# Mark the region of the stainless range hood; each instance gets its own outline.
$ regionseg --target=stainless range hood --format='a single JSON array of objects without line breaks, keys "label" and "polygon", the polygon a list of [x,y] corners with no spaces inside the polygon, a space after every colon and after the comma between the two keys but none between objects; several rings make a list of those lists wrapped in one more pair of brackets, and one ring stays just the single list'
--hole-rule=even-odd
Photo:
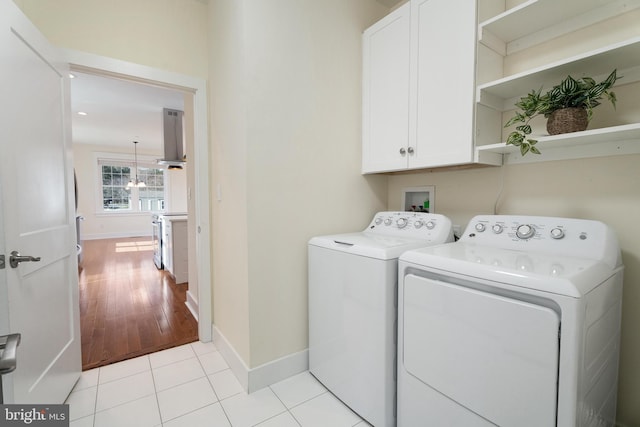
[{"label": "stainless range hood", "polygon": [[168,165],[169,169],[181,169],[186,162],[183,131],[183,111],[175,110],[163,108],[163,126],[164,148],[164,158],[157,161],[158,164],[164,165]]}]

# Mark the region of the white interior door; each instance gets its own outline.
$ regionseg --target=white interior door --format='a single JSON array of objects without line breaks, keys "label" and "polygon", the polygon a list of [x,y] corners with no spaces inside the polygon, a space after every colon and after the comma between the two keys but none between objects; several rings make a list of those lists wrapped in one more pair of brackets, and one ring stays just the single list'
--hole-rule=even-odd
[{"label": "white interior door", "polygon": [[[0,91],[3,100],[0,115],[0,249],[6,260],[6,266],[0,272],[0,334],[21,332],[22,338],[18,351],[18,367],[13,373],[3,378],[5,403],[63,403],[78,377],[81,370],[77,265],[75,238],[75,220],[68,95],[69,91],[67,65],[56,61],[57,53],[10,0],[0,0]],[[14,268],[10,266],[9,259],[11,251],[40,258],[40,262],[23,262]]]}]

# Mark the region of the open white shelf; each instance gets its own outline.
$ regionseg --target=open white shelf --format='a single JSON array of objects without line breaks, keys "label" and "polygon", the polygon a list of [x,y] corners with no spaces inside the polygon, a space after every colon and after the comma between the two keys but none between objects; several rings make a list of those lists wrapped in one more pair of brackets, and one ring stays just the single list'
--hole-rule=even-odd
[{"label": "open white shelf", "polygon": [[626,77],[618,83],[632,83],[637,77],[637,70],[640,60],[640,36],[631,39],[578,55],[484,84],[477,87],[477,102],[500,111],[506,111],[514,108],[512,100],[526,95],[532,90],[537,90],[542,87],[547,89],[557,84],[569,74],[576,78],[582,77],[587,69],[589,76],[596,79],[609,74],[614,68],[618,69],[618,74]]},{"label": "open white shelf", "polygon": [[519,147],[503,143],[480,146],[476,148],[480,157],[485,153],[503,154],[503,164],[516,163],[526,163],[542,161],[594,157],[627,154],[640,154],[640,123],[631,124],[558,135],[534,137],[538,139],[536,146],[543,153],[539,155],[529,153],[523,157],[520,153]]},{"label": "open white shelf", "polygon": [[479,24],[479,41],[491,48],[505,55],[585,27],[589,25],[640,7],[640,0],[529,0]]},{"label": "open white shelf", "polygon": [[[622,76],[614,89],[621,99],[625,95],[616,91],[618,86],[640,82],[640,27],[624,20],[620,21],[629,31],[606,46],[600,45],[598,31],[588,31],[583,34],[589,42],[584,45],[601,46],[584,52],[578,48],[568,55],[559,60],[525,70],[513,75],[498,75],[505,59],[514,53],[580,30],[596,26],[611,18],[640,8],[640,0],[525,0],[520,4],[479,24],[478,33],[478,42],[489,49],[479,49],[484,75],[494,75],[496,79],[476,86],[477,111],[482,111],[482,118],[476,122],[477,134],[483,138],[476,147],[476,161],[488,164],[502,164],[525,163],[640,153],[640,116],[629,120],[638,122],[560,135],[531,135],[538,140],[536,147],[543,153],[539,155],[529,153],[523,157],[518,147],[500,142],[501,131],[497,129],[503,112],[514,110],[516,102],[529,93],[541,89],[544,93],[569,75],[575,78],[589,76],[598,81],[603,80],[616,68],[618,76]],[[633,109],[625,114],[626,120],[634,116]]]}]

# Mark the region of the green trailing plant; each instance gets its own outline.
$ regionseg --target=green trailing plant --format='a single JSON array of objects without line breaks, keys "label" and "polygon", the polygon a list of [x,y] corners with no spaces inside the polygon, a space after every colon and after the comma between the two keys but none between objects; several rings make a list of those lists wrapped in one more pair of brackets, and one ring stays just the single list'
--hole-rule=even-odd
[{"label": "green trailing plant", "polygon": [[523,156],[529,152],[540,155],[540,150],[535,146],[538,141],[529,137],[532,131],[530,121],[537,116],[542,115],[547,118],[555,111],[565,108],[582,108],[586,110],[588,121],[592,118],[594,108],[601,104],[601,98],[605,95],[615,108],[617,99],[615,93],[609,90],[620,77],[617,76],[615,68],[612,73],[604,80],[598,84],[592,77],[584,77],[577,79],[567,76],[562,82],[543,94],[541,89],[532,91],[515,104],[517,108],[515,115],[505,124],[505,128],[518,124],[515,130],[509,134],[506,144],[518,146]]}]

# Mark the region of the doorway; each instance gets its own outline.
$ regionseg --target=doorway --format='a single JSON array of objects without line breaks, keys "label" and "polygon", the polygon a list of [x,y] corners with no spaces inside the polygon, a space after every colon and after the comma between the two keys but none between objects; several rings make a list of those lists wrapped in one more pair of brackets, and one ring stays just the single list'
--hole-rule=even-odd
[{"label": "doorway", "polygon": [[[207,127],[206,84],[203,80],[116,60],[104,58],[73,51],[66,51],[67,59],[71,66],[71,70],[77,72],[86,72],[102,76],[182,91],[189,94],[184,110],[190,110],[193,118],[191,139],[193,143],[188,161],[189,167],[193,167],[193,176],[188,187],[190,221],[194,226],[189,232],[189,237],[194,241],[193,250],[194,256],[190,258],[189,284],[193,284],[195,298],[190,298],[189,307],[197,318],[197,335],[202,342],[211,341],[211,294],[209,261],[210,257],[209,230],[209,155],[207,137]],[[84,251],[84,257],[88,256],[89,251]],[[159,283],[167,283],[164,278]],[[151,226],[149,217],[149,231]],[[153,257],[149,257],[151,264]],[[175,344],[181,344],[179,340]]]}]

